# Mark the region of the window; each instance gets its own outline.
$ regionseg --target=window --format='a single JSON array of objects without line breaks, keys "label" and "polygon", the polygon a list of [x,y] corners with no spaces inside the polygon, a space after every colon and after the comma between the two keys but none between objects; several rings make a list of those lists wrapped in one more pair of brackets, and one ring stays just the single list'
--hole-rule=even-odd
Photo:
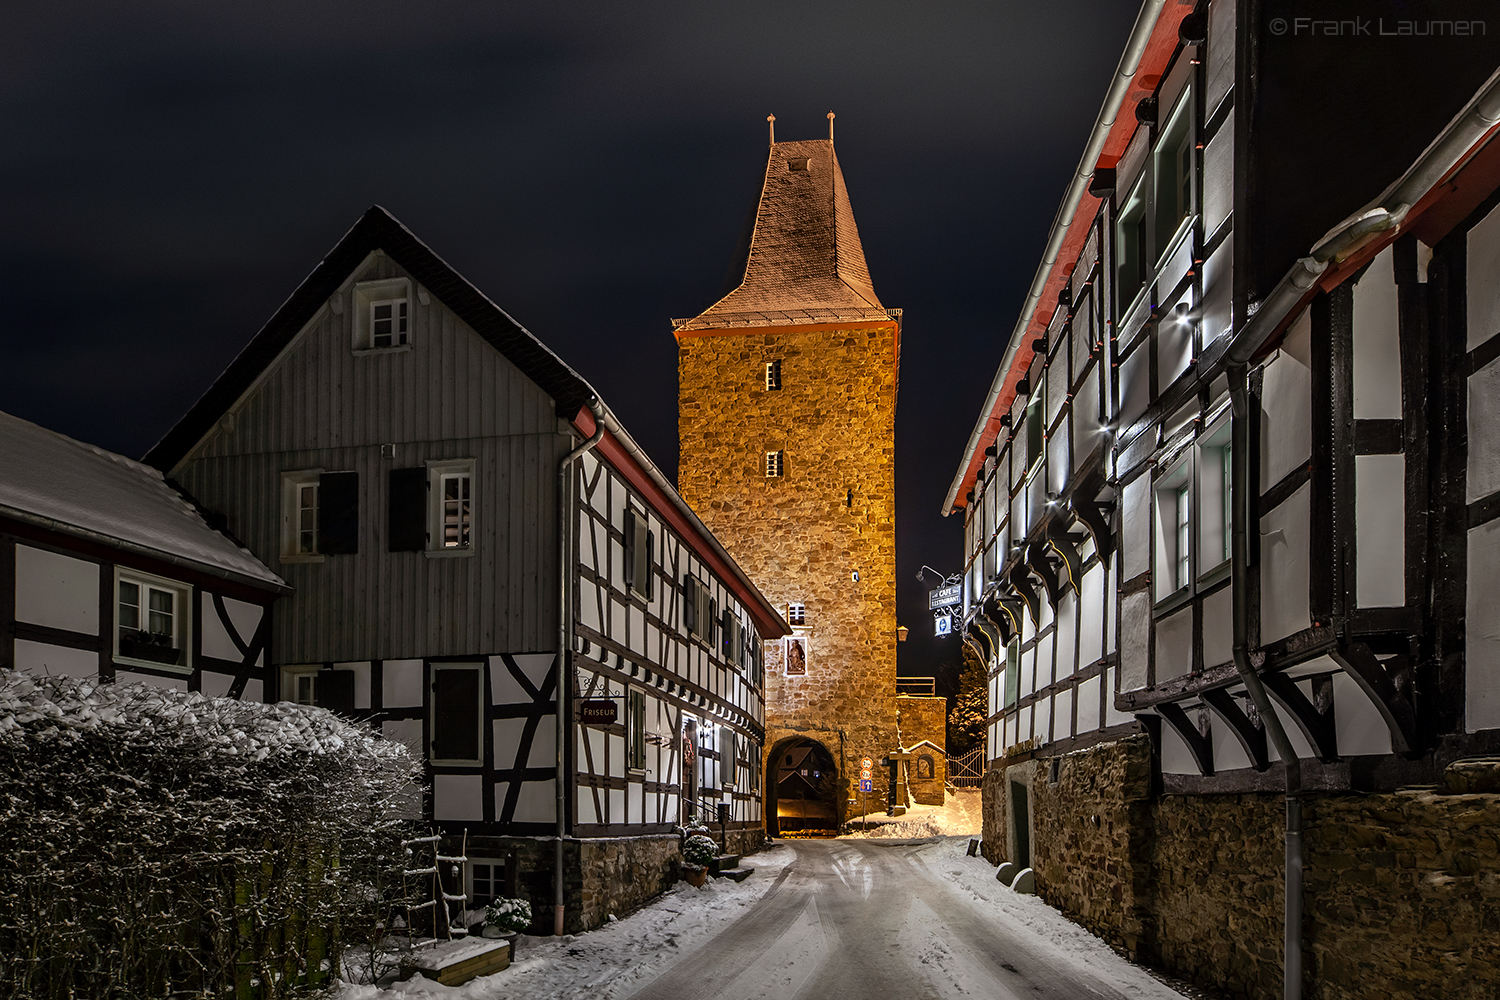
[{"label": "window", "polygon": [[806,615],[805,604],[801,602],[794,602],[789,604],[788,609],[788,624],[797,627],[802,627],[806,625]]},{"label": "window", "polygon": [[1122,315],[1138,295],[1145,282],[1147,271],[1146,195],[1145,178],[1141,177],[1120,208],[1116,224],[1115,238],[1117,305]]},{"label": "window", "polygon": [[717,640],[718,624],[716,617],[718,613],[717,602],[711,599],[709,589],[690,575],[683,578],[684,626],[689,633],[695,637],[703,640],[712,648]]},{"label": "window", "polygon": [[409,349],[412,335],[410,294],[411,284],[407,278],[392,278],[357,283],[354,287],[353,347],[357,354]]},{"label": "window", "polygon": [[1159,258],[1170,249],[1169,243],[1184,219],[1192,214],[1193,196],[1194,154],[1192,119],[1192,92],[1189,88],[1178,101],[1156,144],[1153,156],[1155,179],[1155,208],[1156,214],[1155,257]]},{"label": "window", "polygon": [[319,469],[283,473],[283,522],[281,558],[283,562],[316,562],[330,554],[351,554],[358,552],[359,498],[358,474],[354,472],[323,472]]},{"label": "window", "polygon": [[1228,421],[1224,419],[1202,436],[1198,457],[1198,504],[1194,519],[1198,524],[1198,550],[1201,561],[1198,571],[1200,577],[1221,567],[1230,560],[1232,543],[1232,451]]},{"label": "window", "polygon": [[1156,526],[1155,565],[1153,575],[1156,582],[1156,600],[1161,601],[1190,586],[1193,578],[1192,540],[1193,510],[1192,484],[1194,464],[1190,455],[1178,463],[1157,482],[1155,490]]},{"label": "window", "polygon": [[355,673],[351,670],[329,670],[315,664],[282,666],[281,672],[280,700],[302,705],[315,706],[346,714],[355,712]]},{"label": "window", "polygon": [[784,465],[784,455],[783,451],[778,450],[765,452],[765,476],[769,478],[782,477]]},{"label": "window", "polygon": [[1232,533],[1233,517],[1232,488],[1232,445],[1226,442],[1220,450],[1220,477],[1222,517],[1222,536],[1221,561],[1229,561],[1232,556]]},{"label": "window", "polygon": [[191,587],[169,580],[131,571],[117,570],[115,652],[116,658],[161,667],[188,668]]},{"label": "window", "polygon": [[432,665],[430,736],[429,757],[433,763],[480,764],[483,757],[483,677],[480,664],[457,664],[441,663]]},{"label": "window", "polygon": [[782,389],[781,372],[781,360],[766,362],[764,366],[765,389],[769,391],[778,391]]},{"label": "window", "polygon": [[442,543],[443,548],[468,548],[471,543],[472,517],[472,489],[470,472],[441,473],[440,480]]},{"label": "window", "polygon": [[1045,450],[1044,419],[1044,406],[1045,394],[1039,382],[1038,387],[1029,401],[1025,410],[1027,441],[1027,470],[1034,468],[1043,456]]},{"label": "window", "polygon": [[471,859],[468,866],[469,880],[468,891],[470,899],[468,906],[472,909],[481,909],[498,899],[510,895],[507,891],[506,862],[492,859]]},{"label": "window", "polygon": [[738,742],[734,731],[727,729],[720,729],[720,786],[732,786],[736,784],[737,768]]},{"label": "window", "polygon": [[318,685],[317,680],[320,668],[316,665],[306,666],[284,666],[281,671],[281,681],[280,700],[306,706],[317,706]]},{"label": "window", "polygon": [[1191,581],[1189,560],[1190,544],[1190,512],[1191,508],[1190,485],[1184,484],[1175,491],[1176,549],[1175,586],[1179,588],[1186,587]]},{"label": "window", "polygon": [[632,509],[626,511],[624,538],[624,566],[625,582],[628,589],[646,601],[653,598],[654,534],[647,529],[649,523],[645,514]]},{"label": "window", "polygon": [[646,766],[645,716],[646,712],[646,699],[644,691],[634,688],[628,688],[626,699],[626,742],[627,768],[634,770],[644,770]]}]

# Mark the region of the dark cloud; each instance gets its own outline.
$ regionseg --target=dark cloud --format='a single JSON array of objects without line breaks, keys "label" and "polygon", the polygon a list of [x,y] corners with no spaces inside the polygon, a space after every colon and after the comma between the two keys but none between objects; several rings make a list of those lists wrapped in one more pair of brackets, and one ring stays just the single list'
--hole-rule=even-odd
[{"label": "dark cloud", "polygon": [[902,651],[903,670],[922,674],[958,647],[933,640],[917,566],[959,569],[962,525],[936,515],[1135,12],[1114,0],[1062,5],[853,3],[674,4],[314,3],[205,4],[185,1],[153,4],[52,3],[8,13],[0,56],[0,408],[127,454],[142,454],[188,406],[368,205],[382,204],[595,383],[664,469],[675,468],[675,350],[668,320],[694,314],[715,296],[763,167],[766,113],[776,113],[779,139],[826,135],[825,111],[836,109],[839,150],[878,294],[905,312],[897,450],[900,614],[914,636]]}]

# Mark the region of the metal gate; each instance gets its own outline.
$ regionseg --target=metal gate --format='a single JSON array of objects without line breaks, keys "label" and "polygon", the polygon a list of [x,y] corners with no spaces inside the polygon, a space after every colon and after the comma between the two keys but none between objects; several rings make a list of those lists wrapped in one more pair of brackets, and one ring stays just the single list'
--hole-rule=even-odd
[{"label": "metal gate", "polygon": [[948,758],[948,784],[957,788],[976,788],[981,786],[985,766],[984,747],[981,746],[961,756]]}]

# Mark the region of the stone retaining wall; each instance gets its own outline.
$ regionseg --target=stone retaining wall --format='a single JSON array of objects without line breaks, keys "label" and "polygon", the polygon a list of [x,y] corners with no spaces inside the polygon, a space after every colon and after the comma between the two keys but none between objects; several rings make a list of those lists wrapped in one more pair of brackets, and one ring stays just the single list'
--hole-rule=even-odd
[{"label": "stone retaining wall", "polygon": [[[1133,958],[1160,965],[1200,984],[1263,1000],[1281,997],[1283,919],[1284,801],[1282,795],[1154,796],[1149,738],[1139,736],[1060,757],[1054,784],[1049,759],[1019,762],[984,775],[984,856],[993,863],[1010,859],[1007,782],[1029,779],[1036,887],[1040,896]],[[1305,846],[1304,995],[1310,1000],[1494,998],[1500,985],[1500,794],[1439,794],[1431,789],[1376,795],[1318,795],[1304,805]]]}]

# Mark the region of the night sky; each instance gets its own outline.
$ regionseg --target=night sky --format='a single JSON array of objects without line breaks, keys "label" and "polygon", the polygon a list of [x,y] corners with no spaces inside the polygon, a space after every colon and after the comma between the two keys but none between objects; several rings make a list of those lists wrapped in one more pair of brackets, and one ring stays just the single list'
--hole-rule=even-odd
[{"label": "night sky", "polygon": [[236,5],[198,2],[21,4],[7,11],[0,59],[0,410],[138,458],[179,418],[368,206],[378,202],[590,381],[670,477],[676,466],[676,357],[669,319],[694,315],[716,298],[765,165],[767,114],[775,113],[779,140],[825,137],[827,110],[837,112],[836,143],[877,293],[885,305],[905,309],[897,425],[899,619],[912,630],[900,653],[902,674],[926,674],[959,658],[958,639],[934,640],[917,568],[960,569],[963,524],[938,512],[1136,12],[1120,0],[1042,4],[981,2],[905,3],[325,3],[285,0]]}]

